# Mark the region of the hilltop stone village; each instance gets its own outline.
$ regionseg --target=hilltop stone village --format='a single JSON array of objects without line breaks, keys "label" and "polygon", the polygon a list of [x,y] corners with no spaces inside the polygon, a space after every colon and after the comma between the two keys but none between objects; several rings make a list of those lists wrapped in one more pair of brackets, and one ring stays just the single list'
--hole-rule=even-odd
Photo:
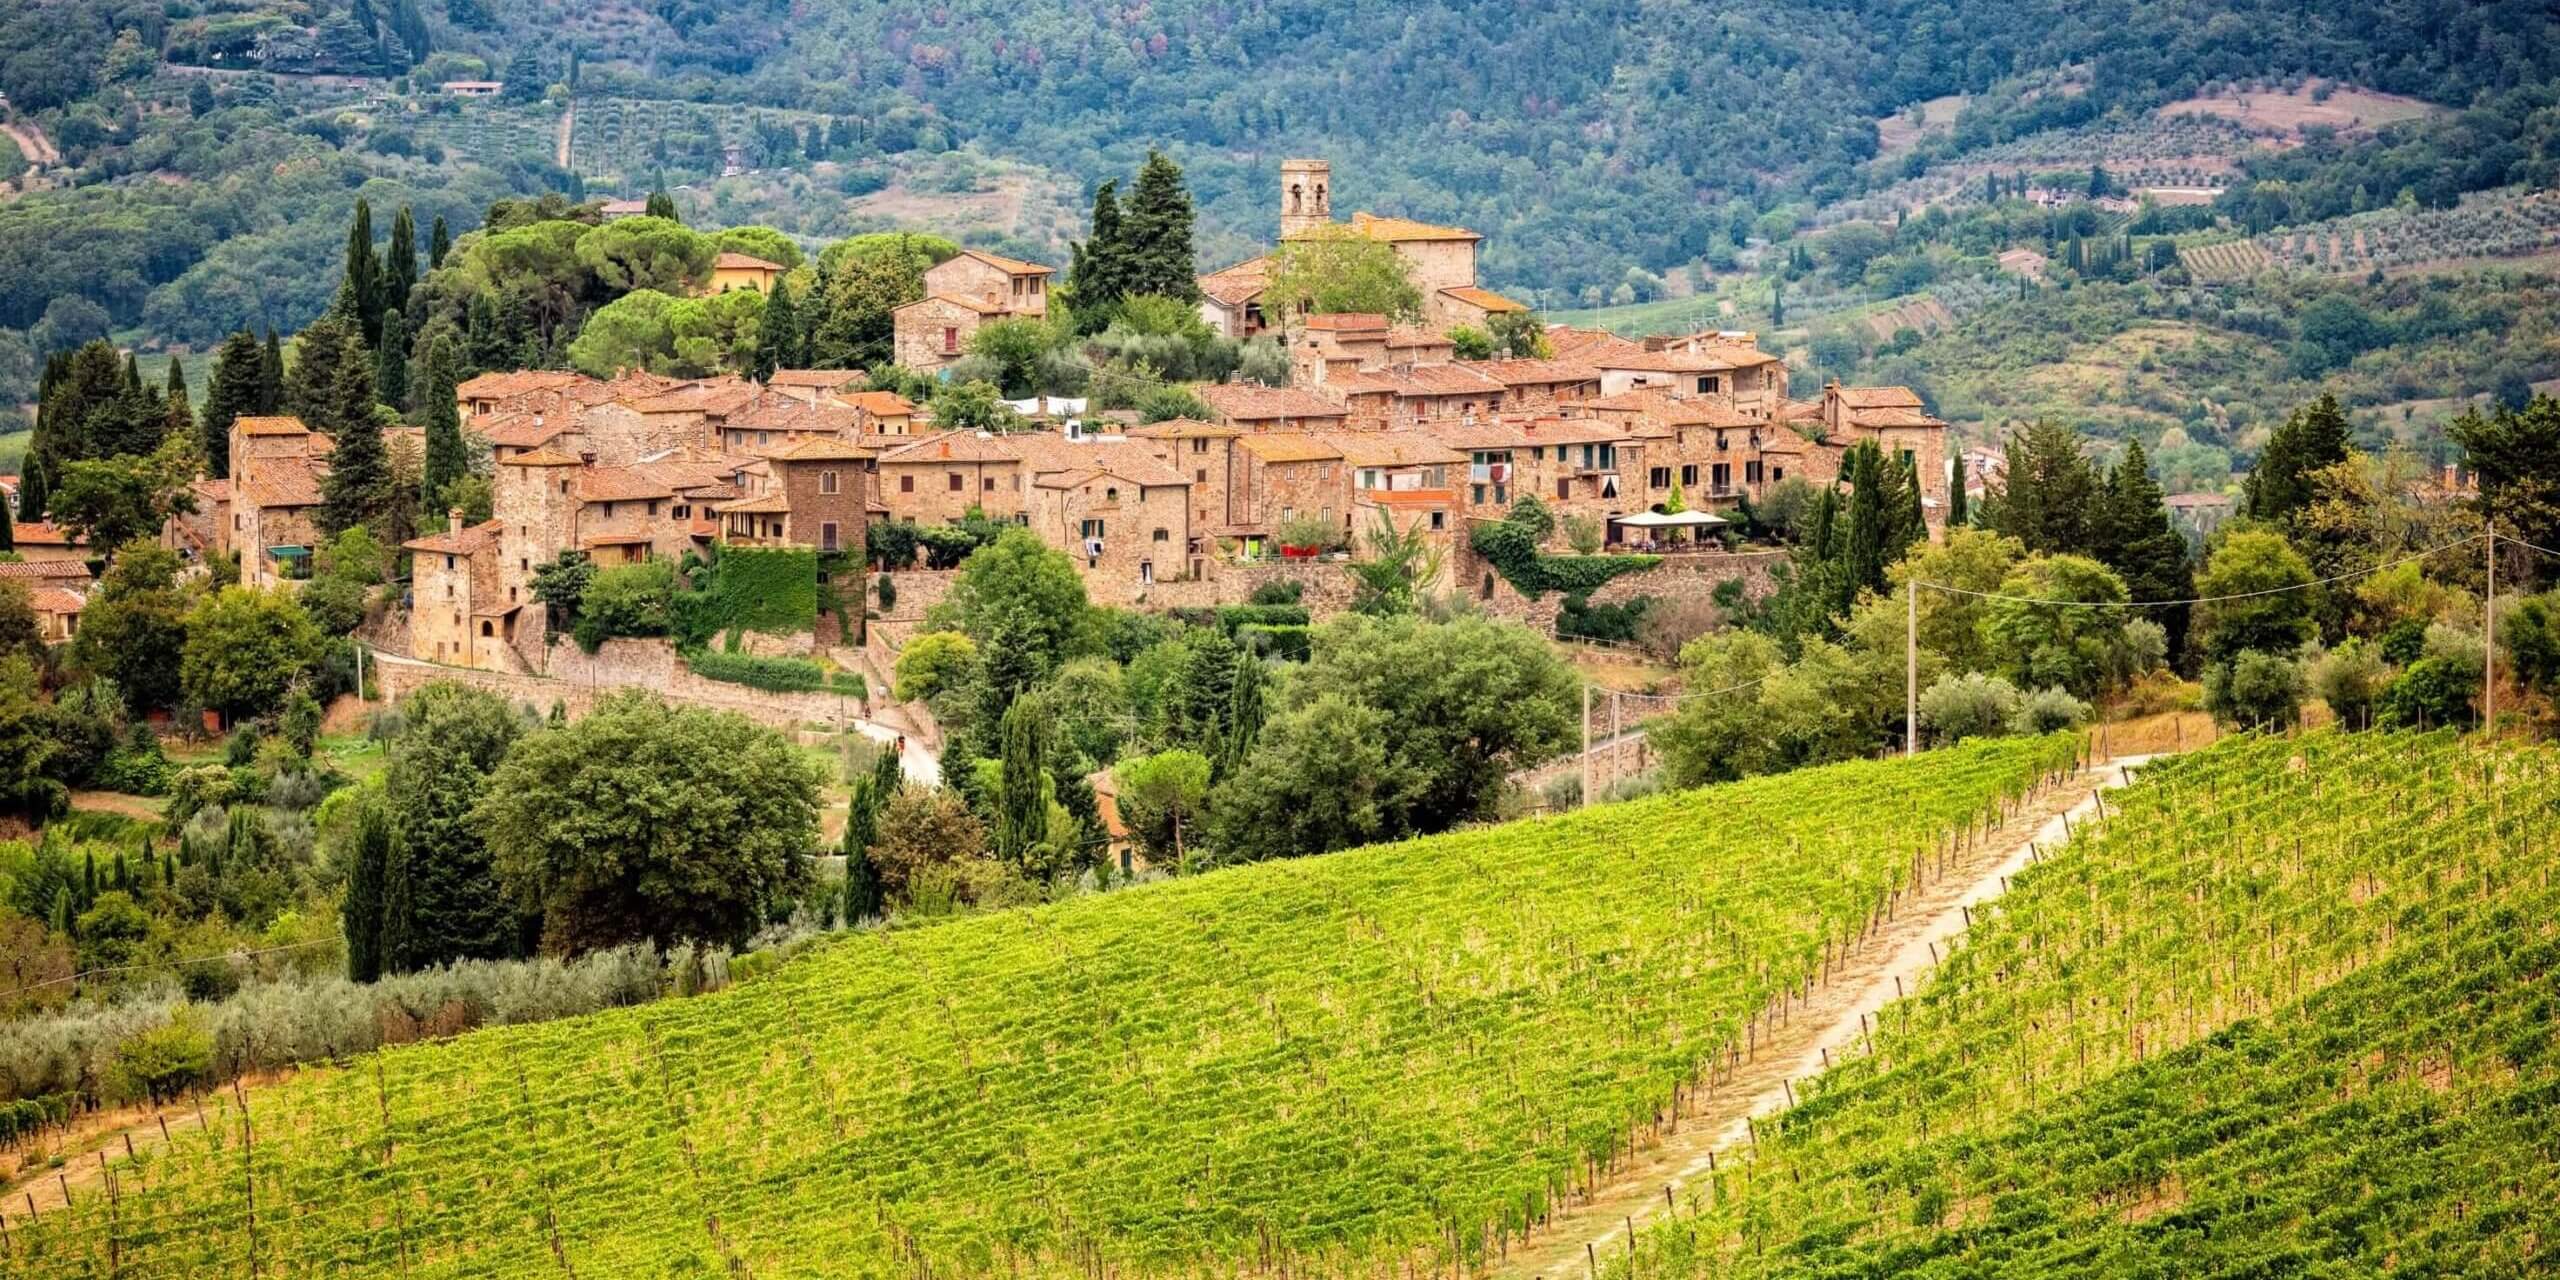
[{"label": "hilltop stone village", "polygon": [[[1834,484],[1847,448],[1865,440],[1915,467],[1933,529],[1946,511],[1946,429],[1908,388],[1829,386],[1794,396],[1785,361],[1746,331],[1635,339],[1548,325],[1546,359],[1457,360],[1449,330],[1526,309],[1477,282],[1475,232],[1362,212],[1337,223],[1328,164],[1292,159],[1280,171],[1278,237],[1353,234],[1390,244],[1425,299],[1423,323],[1264,306],[1272,259],[1260,257],[1198,277],[1201,318],[1227,337],[1273,334],[1291,359],[1289,386],[1236,382],[1193,387],[1208,416],[1142,423],[1134,412],[1085,413],[1079,401],[1022,404],[1032,429],[998,434],[937,428],[928,409],[866,386],[862,369],[782,369],[763,384],[734,376],[687,380],[631,371],[608,380],[562,371],[491,372],[458,386],[465,432],[488,443],[493,517],[466,525],[457,512],[416,540],[409,609],[376,643],[426,664],[517,674],[555,673],[553,634],[532,589],[537,569],[573,552],[605,567],[725,547],[807,547],[834,567],[890,642],[938,592],[935,575],[914,564],[872,564],[868,532],[889,521],[942,526],[973,514],[1025,526],[1076,562],[1096,602],[1155,608],[1238,603],[1276,576],[1300,581],[1319,616],[1349,599],[1339,561],[1290,540],[1355,548],[1383,522],[1440,547],[1444,589],[1509,615],[1550,621],[1556,604],[1525,599],[1471,552],[1467,530],[1534,494],[1559,521],[1599,527],[1610,550],[1673,550],[1679,589],[1705,591],[1734,576],[1765,588],[1765,556],[1723,554],[1712,536],[1665,546],[1644,513],[1723,513],[1789,479]],[[245,417],[231,429],[232,476],[198,482],[196,514],[174,523],[169,537],[200,554],[238,555],[246,583],[290,584],[313,545],[330,440],[290,417]],[[925,273],[926,296],[894,312],[898,362],[929,373],[956,361],[979,324],[1046,313],[1052,267],[967,249]],[[796,650],[871,639],[847,602]],[[774,274],[723,255],[732,288],[767,288]],[[885,608],[869,578],[887,569],[896,603]]]}]

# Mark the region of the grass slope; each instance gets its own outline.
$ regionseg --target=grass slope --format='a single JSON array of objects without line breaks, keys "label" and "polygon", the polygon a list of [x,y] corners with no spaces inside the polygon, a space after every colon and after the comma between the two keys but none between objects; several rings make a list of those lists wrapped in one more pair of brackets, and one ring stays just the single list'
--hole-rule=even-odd
[{"label": "grass slope", "polygon": [[2530,1275],[2560,1267],[2560,1153],[2551,1140],[2560,1079],[2554,991],[2560,972],[2548,815],[2560,792],[2560,754],[2539,746],[2486,752],[2451,736],[2321,734],[2299,739],[2239,739],[2165,766],[2114,801],[2115,817],[2023,875],[1922,993],[1883,1012],[1870,1052],[1801,1089],[1802,1106],[1760,1130],[1756,1153],[1691,1191],[1682,1219],[1650,1231],[1633,1264],[1643,1276]]},{"label": "grass slope", "polygon": [[840,1275],[1234,1271],[1272,1259],[1333,1274],[1473,1256],[1608,1158],[1774,996],[1818,968],[1827,942],[1858,931],[1915,857],[2076,756],[2068,737],[1969,745],[1908,762],[1856,763],[1315,859],[1247,867],[1049,907],[853,938],[721,995],[412,1047],[206,1106],[210,1126],[119,1178],[120,1195],[15,1228],[16,1264],[47,1276],[306,1275]]}]

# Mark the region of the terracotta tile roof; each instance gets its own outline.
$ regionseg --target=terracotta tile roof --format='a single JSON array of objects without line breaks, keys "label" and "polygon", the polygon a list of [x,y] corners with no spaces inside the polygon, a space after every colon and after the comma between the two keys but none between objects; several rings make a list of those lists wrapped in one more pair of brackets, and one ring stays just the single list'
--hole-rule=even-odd
[{"label": "terracotta tile roof", "polygon": [[1481,287],[1469,285],[1444,288],[1439,293],[1455,300],[1492,313],[1526,312],[1530,309],[1523,304]]},{"label": "terracotta tile roof", "polygon": [[951,431],[923,438],[881,454],[879,459],[883,464],[957,462],[983,462],[1018,461],[1023,453],[1012,437],[979,435],[972,432]]},{"label": "terracotta tile roof", "polygon": [[1212,438],[1231,438],[1247,434],[1242,428],[1212,423],[1196,419],[1176,418],[1130,428],[1125,434],[1135,438],[1149,439]]},{"label": "terracotta tile roof", "polygon": [[503,399],[532,392],[558,390],[584,383],[592,385],[596,381],[574,372],[547,370],[519,370],[484,373],[461,383],[456,388],[457,397],[464,400]]},{"label": "terracotta tile roof", "polygon": [[1338,450],[1316,438],[1295,433],[1250,433],[1239,439],[1239,445],[1265,463],[1296,463],[1339,459],[1343,456]]},{"label": "terracotta tile roof", "polygon": [[1846,411],[1847,420],[1854,425],[1871,428],[1944,426],[1942,422],[1917,407],[1888,406],[1864,409],[1851,408]]},{"label": "terracotta tile roof", "polygon": [[567,413],[544,414],[500,411],[492,414],[481,432],[494,447],[535,448],[549,443],[574,428],[574,419]]},{"label": "terracotta tile roof", "polygon": [[1610,396],[1588,398],[1564,402],[1563,407],[1582,413],[1612,412],[1640,414],[1654,422],[1667,426],[1695,426],[1737,428],[1759,425],[1763,420],[1751,418],[1727,406],[1711,401],[1678,399],[1654,388],[1637,388]]},{"label": "terracotta tile roof", "polygon": [[851,407],[825,403],[809,403],[778,393],[767,393],[751,404],[726,416],[722,425],[730,430],[777,430],[806,433],[811,432],[840,433],[852,430],[859,420],[858,412]]},{"label": "terracotta tile roof", "polygon": [[1126,440],[1094,440],[1072,441],[1059,434],[1043,433],[1009,437],[1032,474],[1092,468],[1106,469],[1131,480],[1150,485],[1188,484],[1187,478],[1160,460],[1152,446]]},{"label": "terracotta tile roof", "polygon": [[938,293],[892,309],[892,314],[939,302],[958,306],[983,316],[1001,314],[1004,308],[992,302],[955,295]]},{"label": "terracotta tile roof", "polygon": [[[235,476],[233,482],[235,502],[252,507],[285,509],[315,506],[322,502],[319,468],[307,459],[262,459],[252,475],[246,478]],[[28,539],[23,525],[17,535],[22,542]]]},{"label": "terracotta tile roof", "polygon": [[1560,359],[1501,359],[1466,363],[1470,367],[1507,386],[1518,386],[1599,381],[1597,368],[1583,362]]},{"label": "terracotta tile roof", "polygon": [[1421,432],[1395,431],[1327,433],[1316,438],[1332,448],[1349,464],[1356,467],[1377,467],[1460,464],[1468,461],[1465,455]]},{"label": "terracotta tile roof", "polygon": [[191,481],[191,487],[200,503],[211,504],[228,503],[231,495],[231,483],[228,478],[199,477]]},{"label": "terracotta tile roof", "polygon": [[310,434],[310,429],[296,416],[240,416],[235,421],[235,429],[245,436],[258,437],[292,436]]},{"label": "terracotta tile roof", "polygon": [[873,452],[842,439],[823,436],[814,436],[797,442],[769,456],[788,461],[854,461],[873,457]]},{"label": "terracotta tile roof", "polygon": [[1397,326],[1390,330],[1386,344],[1389,349],[1447,348],[1453,346],[1452,340],[1445,335],[1424,328],[1409,326]]},{"label": "terracotta tile roof", "polygon": [[837,396],[840,403],[875,417],[908,417],[916,414],[917,406],[898,394],[886,391],[862,391]]},{"label": "terracotta tile roof", "polygon": [[777,514],[788,513],[791,509],[787,496],[779,491],[748,499],[722,504],[715,508],[719,513],[760,514]]},{"label": "terracotta tile roof", "polygon": [[499,465],[510,466],[543,467],[578,466],[582,463],[579,458],[551,450],[538,448],[526,453],[509,456],[497,460]]},{"label": "terracotta tile roof", "polygon": [[1591,363],[1604,356],[1643,352],[1641,344],[1600,329],[1580,329],[1564,325],[1548,325],[1545,332],[1549,347],[1558,359],[1568,359]]},{"label": "terracotta tile roof", "polygon": [[1354,213],[1351,225],[1352,229],[1371,238],[1390,242],[1459,240],[1479,241],[1483,236],[1464,228],[1433,224],[1397,217],[1382,217],[1364,211]]},{"label": "terracotta tile roof", "polygon": [[502,526],[500,521],[493,519],[479,524],[466,526],[457,532],[451,531],[420,537],[402,544],[404,548],[428,553],[473,556],[497,546]]},{"label": "terracotta tile roof", "polygon": [[576,496],[587,502],[628,501],[673,497],[672,487],[629,468],[596,466],[583,468],[575,479],[574,490]]},{"label": "terracotta tile roof", "polygon": [[58,587],[40,586],[30,590],[29,594],[32,607],[35,612],[46,614],[79,614],[85,607],[85,595]]},{"label": "terracotta tile roof", "polygon": [[[42,581],[50,580],[86,583],[92,579],[85,561],[73,559],[59,559],[0,563],[0,578]],[[31,526],[19,524],[18,529],[23,530]]]},{"label": "terracotta tile roof", "polygon": [[1195,394],[1216,413],[1231,420],[1240,419],[1249,421],[1301,417],[1324,417],[1339,418],[1347,416],[1342,408],[1310,392],[1295,388],[1276,388],[1247,383],[1223,383],[1197,387]]},{"label": "terracotta tile roof", "polygon": [[959,256],[971,258],[1013,275],[1047,275],[1054,274],[1053,268],[1020,260],[1012,259],[978,250],[963,248]]},{"label": "terracotta tile roof", "polygon": [[644,414],[698,412],[713,416],[725,416],[751,405],[763,393],[754,383],[742,381],[686,384],[660,393],[621,402],[628,408]]},{"label": "terracotta tile roof", "polygon": [[1227,306],[1239,306],[1260,295],[1267,284],[1270,262],[1268,256],[1260,256],[1210,274],[1197,277],[1196,283],[1203,294]]},{"label": "terracotta tile roof", "polygon": [[602,533],[581,537],[581,546],[589,548],[608,546],[624,546],[654,542],[654,535],[640,532]]},{"label": "terracotta tile roof", "polygon": [[1589,357],[1591,364],[1600,369],[1674,373],[1717,372],[1776,363],[1780,357],[1759,349],[1712,343],[1693,350],[1670,350],[1651,352],[1613,353]]},{"label": "terracotta tile roof", "polygon": [[1033,482],[1038,487],[1052,489],[1075,488],[1100,478],[1115,478],[1142,488],[1188,487],[1188,481],[1154,458],[1141,455],[1112,458],[1100,464],[1040,474]]},{"label": "terracotta tile roof", "polygon": [[768,381],[768,386],[808,387],[826,390],[838,389],[865,378],[865,371],[856,369],[777,369]]},{"label": "terracotta tile roof", "polygon": [[1385,316],[1377,313],[1317,313],[1304,316],[1301,321],[1302,327],[1309,330],[1341,332],[1385,331],[1389,326]]},{"label": "terracotta tile roof", "polygon": [[787,269],[780,264],[742,253],[725,251],[715,257],[714,270],[750,270],[779,272]]},{"label": "terracotta tile roof", "polygon": [[1858,387],[1840,386],[1837,391],[1844,406],[1854,409],[1889,408],[1919,409],[1925,407],[1921,397],[1907,387],[1895,386]]}]

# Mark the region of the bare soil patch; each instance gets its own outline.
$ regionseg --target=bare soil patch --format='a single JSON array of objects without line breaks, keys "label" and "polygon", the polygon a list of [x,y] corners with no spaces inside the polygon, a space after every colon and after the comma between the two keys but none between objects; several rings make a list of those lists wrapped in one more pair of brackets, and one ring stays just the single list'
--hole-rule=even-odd
[{"label": "bare soil patch", "polygon": [[2196,97],[2166,104],[2154,113],[2163,118],[2198,114],[2218,116],[2262,132],[2299,138],[2305,128],[2328,128],[2343,132],[2368,132],[2388,124],[2433,114],[2441,109],[2417,99],[2334,84],[2327,85],[2325,97],[2319,92],[2324,82],[2312,81],[2295,90],[2247,90],[2210,97]]}]

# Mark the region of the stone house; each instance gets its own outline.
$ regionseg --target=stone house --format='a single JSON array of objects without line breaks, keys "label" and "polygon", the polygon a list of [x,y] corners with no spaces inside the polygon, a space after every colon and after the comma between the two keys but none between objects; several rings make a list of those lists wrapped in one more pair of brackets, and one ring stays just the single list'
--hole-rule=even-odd
[{"label": "stone house", "polygon": [[919,372],[932,372],[956,362],[967,354],[968,341],[981,325],[1003,316],[1001,309],[979,300],[956,297],[932,296],[893,309],[893,347],[897,364]]},{"label": "stone house", "polygon": [[1465,364],[1393,366],[1339,377],[1324,383],[1324,393],[1340,398],[1352,421],[1385,425],[1408,425],[1444,420],[1467,420],[1491,415],[1503,408],[1506,389],[1499,381]]},{"label": "stone house", "polygon": [[25,561],[34,562],[50,561],[84,563],[88,557],[90,549],[87,544],[60,525],[46,522],[28,522],[14,525],[14,549]]},{"label": "stone house", "polygon": [[834,397],[835,401],[857,411],[860,435],[909,436],[916,432],[917,406],[896,393],[884,391],[860,391]]},{"label": "stone house", "polygon": [[1872,439],[1889,458],[1914,466],[1921,484],[1924,516],[1931,529],[1942,527],[1946,514],[1951,471],[1946,444],[1947,424],[1928,413],[1920,397],[1907,387],[1843,387],[1835,380],[1825,387],[1818,414],[1825,441],[1845,446]]},{"label": "stone house", "polygon": [[1503,314],[1522,314],[1530,310],[1526,305],[1471,283],[1441,288],[1426,297],[1426,314],[1431,323],[1445,331],[1462,325],[1480,329],[1488,328],[1492,316]]},{"label": "stone house", "polygon": [[559,391],[596,381],[574,372],[542,370],[484,373],[458,384],[456,394],[460,417],[464,427],[469,430],[484,415],[494,412],[507,402],[539,392]]},{"label": "stone house", "polygon": [[1602,520],[1641,509],[1646,505],[1632,479],[1643,474],[1644,446],[1623,427],[1594,418],[1508,416],[1478,424],[1440,423],[1428,429],[1442,444],[1463,454],[1465,468],[1459,506],[1471,518],[1501,518],[1522,495],[1535,495],[1558,516],[1583,515]]},{"label": "stone house", "polygon": [[1468,456],[1419,431],[1344,431],[1321,438],[1340,455],[1349,483],[1344,534],[1355,543],[1383,513],[1401,529],[1413,527],[1417,521],[1430,531],[1444,533],[1454,528],[1459,505],[1456,478],[1464,475]]},{"label": "stone house", "polygon": [[1240,341],[1266,333],[1273,327],[1263,308],[1262,297],[1271,263],[1267,256],[1258,256],[1230,267],[1195,279],[1201,296],[1200,314],[1204,322],[1219,335]]},{"label": "stone house", "polygon": [[769,295],[774,284],[788,269],[780,264],[742,253],[724,251],[716,254],[710,276],[698,292],[705,296],[722,294],[742,290]]},{"label": "stone house", "polygon": [[861,413],[853,408],[828,401],[806,401],[770,391],[746,407],[726,417],[719,428],[717,446],[729,455],[761,456],[812,437],[840,438],[862,434]]},{"label": "stone house", "polygon": [[1348,473],[1341,452],[1321,438],[1296,432],[1249,432],[1233,439],[1237,453],[1227,521],[1217,535],[1236,538],[1249,553],[1259,550],[1268,539],[1275,539],[1289,523],[1303,516],[1314,518],[1333,530],[1346,529],[1349,519]]},{"label": "stone house", "polygon": [[1716,335],[1710,339],[1689,339],[1674,347],[1631,354],[1605,354],[1589,360],[1600,376],[1602,395],[1611,396],[1637,389],[1660,390],[1675,398],[1719,404],[1749,418],[1773,419],[1786,405],[1786,369],[1779,356],[1760,350],[1750,335]]},{"label": "stone house", "polygon": [[524,667],[514,646],[517,620],[524,612],[522,599],[509,599],[500,582],[500,520],[465,527],[458,509],[449,512],[445,531],[402,544],[412,555],[409,625],[411,655],[431,661],[492,671],[520,671]]},{"label": "stone house", "polygon": [[[1348,224],[1337,224],[1332,216],[1330,163],[1324,159],[1293,158],[1282,161],[1279,178],[1278,236],[1281,242],[1340,234],[1342,230],[1387,243],[1401,259],[1422,297],[1423,321],[1428,328],[1443,333],[1457,324],[1483,326],[1492,314],[1527,311],[1526,306],[1481,287],[1476,274],[1480,235],[1470,230],[1359,211]],[[1196,278],[1203,298],[1200,309],[1203,320],[1226,337],[1244,338],[1271,326],[1269,315],[1283,309],[1265,297],[1272,261],[1266,255]]]},{"label": "stone house", "polygon": [[29,592],[30,604],[36,620],[39,638],[47,645],[68,644],[76,635],[80,616],[85,607],[86,593],[50,585],[34,585]]},{"label": "stone house", "polygon": [[1085,570],[1088,586],[1113,599],[1152,586],[1161,578],[1195,575],[1205,569],[1204,558],[1193,541],[1189,482],[1170,467],[1143,453],[1115,451],[1118,455],[1099,465],[1043,473],[1032,483],[1026,523],[1046,541],[1072,555]]},{"label": "stone house", "polygon": [[837,439],[811,436],[765,459],[765,475],[750,480],[748,497],[714,506],[724,541],[741,546],[795,546],[862,557],[867,516],[868,471],[874,456],[871,451]]},{"label": "stone house", "polygon": [[320,537],[315,518],[322,500],[321,481],[334,442],[290,416],[244,416],[234,420],[228,444],[231,464],[228,545],[241,559],[241,582],[265,588],[309,578],[312,552]]},{"label": "stone house", "polygon": [[1191,419],[1175,419],[1131,428],[1126,435],[1152,450],[1155,458],[1189,480],[1192,528],[1207,537],[1235,522],[1236,482],[1239,472],[1237,439],[1245,434],[1244,429]]},{"label": "stone house", "polygon": [[893,518],[930,524],[955,522],[974,508],[996,519],[1016,519],[1024,509],[1024,480],[1021,449],[1013,438],[956,431],[923,437],[880,453],[876,460],[881,500]]}]

